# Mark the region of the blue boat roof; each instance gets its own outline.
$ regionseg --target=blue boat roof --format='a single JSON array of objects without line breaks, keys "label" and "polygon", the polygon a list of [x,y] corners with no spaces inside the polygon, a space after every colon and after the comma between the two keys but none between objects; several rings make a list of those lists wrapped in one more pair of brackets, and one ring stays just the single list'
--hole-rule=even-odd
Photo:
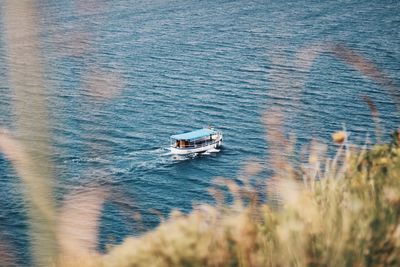
[{"label": "blue boat roof", "polygon": [[211,129],[207,129],[206,128],[197,130],[194,131],[176,135],[172,135],[171,138],[177,140],[185,140],[190,141],[198,139],[204,137],[206,137],[212,134],[216,134],[218,132],[216,131]]}]

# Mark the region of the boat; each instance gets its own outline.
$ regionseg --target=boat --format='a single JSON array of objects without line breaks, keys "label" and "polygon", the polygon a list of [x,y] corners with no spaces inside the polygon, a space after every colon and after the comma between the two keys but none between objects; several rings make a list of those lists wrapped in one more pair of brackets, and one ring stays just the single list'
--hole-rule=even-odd
[{"label": "boat", "polygon": [[211,152],[219,152],[219,148],[221,147],[223,138],[222,132],[214,129],[215,128],[204,128],[184,133],[170,136],[170,150],[172,154],[177,154],[181,155],[198,153]]}]

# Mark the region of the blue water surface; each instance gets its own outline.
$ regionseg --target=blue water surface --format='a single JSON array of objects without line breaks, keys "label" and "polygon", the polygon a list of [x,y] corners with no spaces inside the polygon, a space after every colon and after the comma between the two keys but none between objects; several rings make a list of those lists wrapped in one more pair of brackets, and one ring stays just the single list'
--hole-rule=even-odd
[{"label": "blue water surface", "polygon": [[[119,243],[128,235],[139,235],[157,226],[160,220],[154,209],[166,216],[175,208],[188,213],[195,203],[214,203],[208,191],[217,175],[235,180],[247,161],[264,162],[269,154],[263,116],[273,116],[272,107],[279,107],[285,116],[285,131],[295,133],[300,145],[305,145],[313,138],[330,143],[330,134],[345,126],[355,143],[363,144],[368,135],[374,140],[375,125],[362,95],[368,95],[377,107],[385,139],[400,121],[392,94],[397,94],[400,82],[400,1],[394,1],[172,1],[167,0],[143,1],[124,0],[58,1],[39,0],[36,11],[39,23],[41,52],[44,65],[54,151],[52,158],[56,165],[56,196],[59,203],[73,190],[101,186],[111,192],[101,216],[99,249],[104,250],[105,244]],[[0,155],[2,193],[0,197],[0,231],[13,246],[22,265],[29,261],[29,235],[22,187],[9,162]],[[215,155],[181,159],[168,155],[169,135],[212,125],[223,131],[225,140],[223,150]],[[15,100],[7,78],[7,59],[5,39],[0,34],[0,127],[13,128],[15,119],[12,106]],[[331,46],[341,47],[361,57],[392,83],[391,87],[330,50]],[[134,221],[132,214],[142,213],[142,222]]]}]

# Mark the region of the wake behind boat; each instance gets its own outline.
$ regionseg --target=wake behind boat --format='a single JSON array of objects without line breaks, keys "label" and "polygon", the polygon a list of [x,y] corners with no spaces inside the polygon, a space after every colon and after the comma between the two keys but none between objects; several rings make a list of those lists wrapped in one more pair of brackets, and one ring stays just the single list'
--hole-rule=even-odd
[{"label": "wake behind boat", "polygon": [[201,153],[209,151],[212,152],[218,152],[222,144],[222,132],[216,130],[212,128],[205,128],[181,134],[175,135],[170,136],[170,149],[172,154],[178,154],[182,155],[186,154]]}]

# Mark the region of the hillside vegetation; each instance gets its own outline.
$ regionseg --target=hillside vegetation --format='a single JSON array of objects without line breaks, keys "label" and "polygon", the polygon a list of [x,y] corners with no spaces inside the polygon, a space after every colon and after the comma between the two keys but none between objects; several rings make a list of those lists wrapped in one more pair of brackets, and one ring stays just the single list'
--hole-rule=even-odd
[{"label": "hillside vegetation", "polygon": [[[204,205],[197,208],[188,216],[177,212],[172,213],[169,220],[163,223],[155,230],[137,238],[128,238],[120,245],[114,247],[105,255],[82,258],[61,262],[65,266],[160,266],[345,266],[400,266],[400,150],[397,134],[391,144],[377,145],[372,148],[359,151],[351,151],[342,144],[335,158],[323,162],[311,152],[308,168],[288,169],[287,177],[274,177],[270,179],[269,191],[273,190],[280,197],[273,206],[259,202],[256,188],[252,188],[248,182],[240,186],[226,179],[225,183],[234,197],[232,205],[220,204],[213,206]],[[339,142],[344,142],[337,136],[333,136]]]}]

